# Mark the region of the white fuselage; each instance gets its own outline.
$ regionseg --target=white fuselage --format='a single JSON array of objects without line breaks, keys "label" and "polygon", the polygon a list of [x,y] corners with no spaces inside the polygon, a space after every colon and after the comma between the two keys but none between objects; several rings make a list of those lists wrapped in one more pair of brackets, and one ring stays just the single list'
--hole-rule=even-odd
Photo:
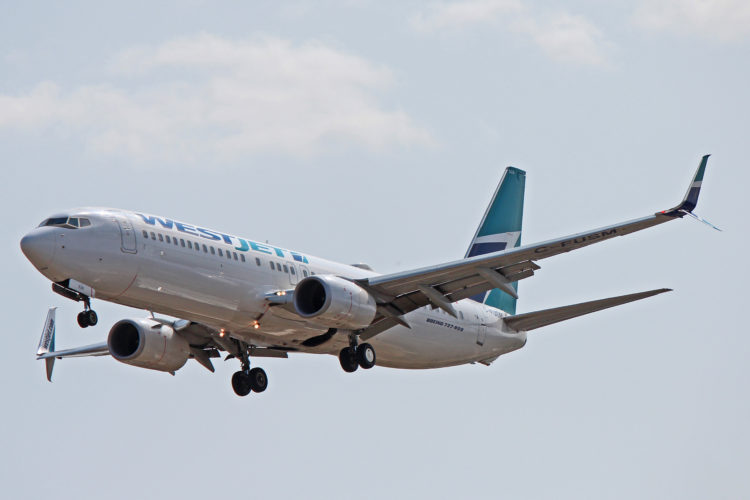
[{"label": "white fuselage", "polygon": [[[252,345],[283,348],[292,351],[336,354],[348,344],[348,332],[338,331],[328,340],[311,348],[302,343],[327,332],[326,327],[302,318],[288,306],[270,305],[265,294],[294,289],[298,281],[311,274],[329,274],[351,279],[365,278],[378,275],[369,270],[333,262],[212,230],[136,212],[97,208],[73,210],[66,213],[88,217],[92,225],[79,228],[39,227],[26,236],[36,238],[39,250],[29,257],[38,270],[54,282],[72,279],[94,288],[96,298],[196,322],[227,333]],[[487,360],[522,347],[526,341],[526,333],[508,330],[500,320],[506,313],[466,298],[454,304],[458,319],[438,309],[423,307],[403,316],[411,328],[396,326],[374,337],[370,342],[377,351],[377,365],[401,368],[433,368]]]}]

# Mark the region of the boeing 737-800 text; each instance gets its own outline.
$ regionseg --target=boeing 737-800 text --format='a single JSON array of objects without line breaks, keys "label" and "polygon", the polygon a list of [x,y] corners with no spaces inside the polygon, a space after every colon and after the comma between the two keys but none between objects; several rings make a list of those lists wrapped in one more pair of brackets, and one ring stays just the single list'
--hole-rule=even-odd
[{"label": "boeing 737-800 text", "polygon": [[251,365],[251,357],[288,357],[289,353],[336,354],[346,373],[376,365],[398,368],[424,369],[478,362],[486,364],[525,345],[528,331],[568,319],[669,291],[660,289],[516,315],[517,283],[541,269],[536,261],[694,214],[708,156],[704,156],[683,200],[677,207],[638,219],[531,245],[521,245],[525,171],[507,167],[463,260],[386,275],[376,273],[366,265],[345,265],[235,235],[141,212],[104,208],[71,209],[51,216],[21,239],[22,252],[51,283],[53,291],[85,305],[77,320],[81,327],[94,326],[98,320],[90,302],[95,298],[150,311],[150,317],[118,320],[110,329],[106,342],[55,352],[55,308],[49,309],[36,357],[46,361],[47,377],[50,381],[55,358],[110,355],[123,363],[173,374],[191,358],[213,372],[212,360],[223,351],[242,364],[231,380],[234,391],[239,395],[265,391],[268,381],[265,371]]}]

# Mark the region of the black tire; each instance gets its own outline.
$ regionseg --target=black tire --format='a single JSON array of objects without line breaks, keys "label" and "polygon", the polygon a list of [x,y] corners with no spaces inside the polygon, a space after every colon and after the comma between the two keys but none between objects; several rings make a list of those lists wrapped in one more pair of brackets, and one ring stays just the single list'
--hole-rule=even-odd
[{"label": "black tire", "polygon": [[376,357],[374,349],[369,343],[362,343],[357,347],[356,356],[357,363],[364,369],[369,369],[376,365]]},{"label": "black tire", "polygon": [[250,380],[247,372],[242,371],[238,371],[233,374],[231,381],[234,392],[239,396],[243,397],[248,395],[251,391]]},{"label": "black tire", "polygon": [[90,326],[88,320],[89,319],[87,313],[86,315],[86,311],[81,311],[77,316],[77,321],[80,327],[83,328]]},{"label": "black tire", "polygon": [[89,309],[89,310],[84,312],[87,318],[88,325],[91,326],[95,326],[98,322],[98,317],[97,313],[93,310]]},{"label": "black tire", "polygon": [[266,390],[268,383],[268,379],[266,374],[264,370],[260,368],[254,368],[249,371],[248,377],[250,386],[253,392],[260,393]]},{"label": "black tire", "polygon": [[358,364],[355,353],[352,348],[348,347],[341,350],[339,356],[341,366],[345,372],[350,373],[356,371],[359,365]]}]

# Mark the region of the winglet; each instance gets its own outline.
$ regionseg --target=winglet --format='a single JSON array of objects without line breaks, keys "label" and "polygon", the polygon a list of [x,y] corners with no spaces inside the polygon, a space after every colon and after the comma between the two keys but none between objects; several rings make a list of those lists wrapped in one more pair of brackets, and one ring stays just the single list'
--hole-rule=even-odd
[{"label": "winglet", "polygon": [[[41,356],[50,352],[54,352],[55,348],[55,318],[56,306],[49,309],[47,317],[45,321],[37,352],[37,359]],[[47,380],[51,382],[52,373],[55,360],[54,357],[45,358]]]},{"label": "winglet", "polygon": [[709,154],[703,156],[701,162],[681,204],[669,210],[660,213],[671,216],[683,217],[687,213],[691,213],[697,205],[699,195],[708,159],[711,155]]}]

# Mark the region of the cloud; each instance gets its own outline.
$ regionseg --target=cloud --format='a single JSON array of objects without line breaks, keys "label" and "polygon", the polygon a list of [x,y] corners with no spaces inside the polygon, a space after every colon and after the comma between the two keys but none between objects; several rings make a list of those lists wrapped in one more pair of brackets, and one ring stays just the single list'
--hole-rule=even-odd
[{"label": "cloud", "polygon": [[413,27],[421,31],[434,31],[449,28],[462,28],[469,25],[496,21],[501,16],[521,11],[522,6],[519,0],[472,0],[468,1],[437,4],[432,5],[425,11],[414,16],[411,21]]},{"label": "cloud", "polygon": [[552,59],[559,62],[576,64],[581,65],[604,66],[608,64],[607,51],[612,44],[606,40],[599,29],[582,16],[576,16],[565,13],[546,16],[542,19],[537,19],[530,17],[521,17],[512,23],[511,29],[530,37],[537,46]]},{"label": "cloud", "polygon": [[434,4],[425,11],[414,16],[411,21],[412,26],[421,33],[444,31],[456,31],[475,27],[482,24],[499,26],[519,35],[534,44],[553,60],[563,63],[582,65],[605,66],[609,64],[607,54],[613,44],[607,41],[601,31],[584,17],[563,12],[539,11],[530,8],[519,0],[470,0],[447,3]]},{"label": "cloud", "polygon": [[113,81],[106,84],[83,85],[67,90],[52,82],[43,82],[19,95],[0,95],[0,128],[80,134],[87,149],[96,153],[124,154],[141,161],[165,160],[196,161],[207,157],[232,159],[245,154],[264,152],[298,155],[316,154],[332,146],[351,145],[379,150],[395,146],[422,145],[431,143],[430,135],[416,125],[404,111],[383,109],[375,95],[393,86],[395,78],[387,68],[317,42],[298,45],[276,38],[236,41],[203,34],[171,41],[155,46],[132,47],[113,56],[107,67]]},{"label": "cloud", "polygon": [[679,34],[696,35],[725,42],[741,40],[750,36],[750,3],[742,0],[648,0],[640,3],[635,13],[635,20],[637,24],[648,29],[659,31],[665,31]]}]

